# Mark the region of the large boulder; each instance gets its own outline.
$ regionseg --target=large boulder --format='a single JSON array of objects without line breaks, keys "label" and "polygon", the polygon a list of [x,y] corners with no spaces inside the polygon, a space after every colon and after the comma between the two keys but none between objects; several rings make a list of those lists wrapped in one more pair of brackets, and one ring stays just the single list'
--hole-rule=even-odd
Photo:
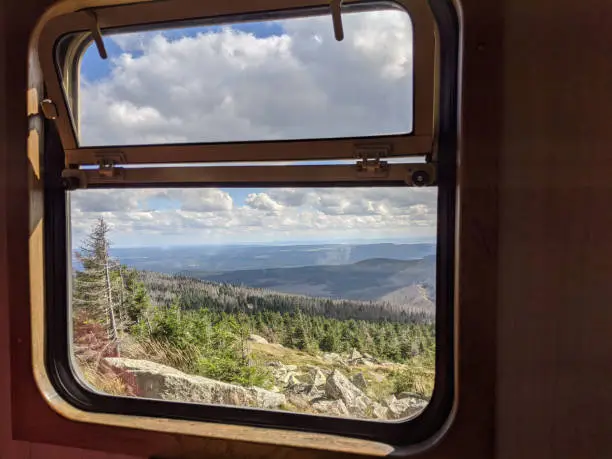
[{"label": "large boulder", "polygon": [[389,409],[379,403],[375,402],[372,406],[372,412],[373,416],[377,419],[381,419],[383,420],[388,419],[389,415]]},{"label": "large boulder", "polygon": [[350,414],[346,406],[342,400],[319,400],[313,403],[311,407],[316,413],[335,416],[340,416],[345,417]]},{"label": "large boulder", "polygon": [[322,357],[326,362],[336,362],[341,360],[342,359],[340,355],[332,352],[333,353],[324,353]]},{"label": "large boulder", "polygon": [[362,358],[362,354],[360,352],[355,349],[353,349],[349,357],[349,360],[354,360]]},{"label": "large boulder", "polygon": [[148,361],[122,358],[105,358],[104,362],[109,368],[122,375],[129,375],[138,388],[138,395],[144,397],[158,399],[200,403],[245,406],[274,409],[285,403],[285,395],[256,387],[244,387],[207,378],[184,373],[174,368]]},{"label": "large boulder", "polygon": [[317,367],[313,367],[309,369],[308,373],[301,374],[299,377],[300,381],[311,385],[317,387],[323,386],[326,382],[327,376]]},{"label": "large boulder", "polygon": [[335,369],[327,379],[325,387],[325,392],[327,397],[336,400],[342,400],[350,413],[357,416],[367,417],[371,407],[372,401],[342,373]]},{"label": "large boulder", "polygon": [[300,374],[296,372],[298,366],[294,365],[285,365],[278,361],[269,361],[266,365],[270,367],[270,371],[275,380],[275,384],[283,387],[292,385],[297,383],[299,379]]},{"label": "large boulder", "polygon": [[256,343],[265,344],[269,344],[267,340],[263,337],[259,335],[254,334],[250,334],[247,340]]},{"label": "large boulder", "polygon": [[366,389],[368,384],[363,374],[363,373],[360,372],[356,374],[351,378],[352,383],[357,387],[362,390],[362,391]]},{"label": "large boulder", "polygon": [[394,397],[392,399],[388,399],[385,404],[389,410],[388,415],[389,419],[404,419],[418,414],[427,406],[428,402],[420,398],[408,397],[398,399]]}]

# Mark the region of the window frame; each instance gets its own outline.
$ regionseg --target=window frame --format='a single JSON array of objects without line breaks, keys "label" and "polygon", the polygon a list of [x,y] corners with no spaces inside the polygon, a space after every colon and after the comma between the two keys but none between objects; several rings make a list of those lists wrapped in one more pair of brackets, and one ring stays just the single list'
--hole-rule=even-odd
[{"label": "window frame", "polygon": [[[273,412],[233,407],[211,407],[213,412],[228,410],[248,416],[255,411],[260,412],[251,423],[229,416],[223,420],[238,424],[262,427],[278,427],[278,423],[261,419],[261,413],[273,415],[276,419],[286,418],[288,428],[321,433],[317,424],[323,420],[343,425],[322,433],[346,436],[383,442],[399,449],[430,441],[447,426],[452,413],[455,375],[454,342],[454,311],[455,207],[457,128],[457,111],[458,22],[454,7],[444,0],[431,0],[432,9],[438,20],[440,45],[439,107],[437,149],[440,153],[435,164],[438,183],[437,288],[436,321],[436,387],[431,402],[422,414],[408,421],[386,422],[332,418],[320,416]],[[45,248],[46,298],[47,305],[65,305],[68,285],[67,252],[69,245],[67,238],[66,204],[64,184],[60,180],[65,152],[69,157],[70,151],[64,151],[54,125],[47,121],[45,136],[47,142],[45,158]],[[58,320],[57,312],[63,308],[46,307],[47,322],[51,327],[45,335],[46,363],[47,376],[57,392],[72,405],[84,411],[96,412],[85,398],[75,397],[69,386],[71,374],[66,365],[58,365],[52,350],[57,343],[52,338],[59,331],[60,321],[69,329],[67,320]],[[309,418],[310,426],[290,421],[296,416]],[[410,433],[409,424],[427,420]],[[136,411],[122,414],[127,416],[143,414]],[[367,425],[366,429],[352,429],[359,424]],[[380,428],[375,429],[369,424],[379,424]],[[366,184],[362,181],[358,181],[360,187]],[[438,384],[438,374],[443,381]],[[142,400],[148,404],[156,401]],[[158,403],[168,405],[169,401]],[[62,281],[62,271],[66,275]]]},{"label": "window frame", "polygon": [[[80,147],[75,130],[78,120],[74,122],[61,75],[67,75],[67,86],[74,88],[78,86],[78,59],[91,39],[90,34],[93,19],[84,10],[60,16],[46,23],[39,42],[41,65],[45,78],[48,98],[53,101],[57,112],[55,122],[66,153],[66,164],[71,166],[97,164],[100,154],[120,150],[129,164],[136,164],[174,162],[254,161],[303,160],[347,159],[356,157],[356,148],[365,145],[376,146],[385,145],[385,156],[423,156],[432,152],[436,129],[435,122],[436,81],[431,77],[436,65],[435,20],[425,1],[419,0],[382,0],[347,0],[344,5],[393,4],[407,11],[412,21],[413,42],[420,45],[413,47],[413,129],[409,134],[327,139],[282,140],[208,143],[185,143],[150,145],[117,145]],[[148,2],[94,9],[102,31],[136,30],[161,24],[184,23],[223,23],[241,20],[248,15],[235,4],[216,5],[186,0],[173,0],[164,2]],[[300,11],[327,10],[328,6],[320,0],[266,0],[254,6],[249,13],[255,17],[280,17]],[[68,43],[59,46],[63,37],[81,31]],[[287,157],[286,142],[292,142],[291,158]]]}]

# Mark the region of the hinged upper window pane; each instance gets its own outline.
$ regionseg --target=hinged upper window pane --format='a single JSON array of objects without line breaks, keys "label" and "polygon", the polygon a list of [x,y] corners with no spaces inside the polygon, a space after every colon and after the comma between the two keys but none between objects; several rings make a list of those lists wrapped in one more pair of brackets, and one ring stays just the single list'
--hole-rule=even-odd
[{"label": "hinged upper window pane", "polygon": [[357,137],[407,134],[413,131],[413,97],[412,24],[406,10],[381,6],[379,10],[368,9],[363,11],[347,8],[343,16],[345,39],[336,41],[329,14],[242,22],[233,22],[184,28],[172,27],[139,32],[114,34],[104,37],[109,59],[102,60],[94,43],[90,45],[82,57],[79,73],[79,145],[86,146],[221,142]]},{"label": "hinged upper window pane", "polygon": [[58,17],[46,23],[41,40],[41,66],[46,77],[48,98],[55,109],[55,119],[69,167],[94,164],[105,148],[120,148],[127,164],[237,161],[320,160],[356,158],[360,148],[383,144],[390,157],[434,155],[436,88],[436,26],[427,4],[418,0],[391,2],[362,2],[345,0],[341,9],[343,40],[337,41],[330,7],[311,0],[286,0],[282,11],[274,0],[265,0],[246,13],[234,4],[214,5],[177,0],[170,2],[125,5],[75,12]]}]

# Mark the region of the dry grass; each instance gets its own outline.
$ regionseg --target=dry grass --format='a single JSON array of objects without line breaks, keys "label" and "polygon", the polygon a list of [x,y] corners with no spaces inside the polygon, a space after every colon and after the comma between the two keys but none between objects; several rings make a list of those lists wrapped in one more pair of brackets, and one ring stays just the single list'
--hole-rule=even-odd
[{"label": "dry grass", "polygon": [[172,367],[179,369],[184,369],[192,367],[197,355],[197,348],[182,350],[157,341],[149,340],[136,340],[126,337],[121,346],[121,356],[125,358],[145,360]]},{"label": "dry grass", "polygon": [[80,372],[83,378],[86,383],[95,389],[106,394],[118,396],[126,396],[133,395],[133,391],[121,376],[112,372],[101,370],[99,366],[97,367],[89,364],[79,365]]}]

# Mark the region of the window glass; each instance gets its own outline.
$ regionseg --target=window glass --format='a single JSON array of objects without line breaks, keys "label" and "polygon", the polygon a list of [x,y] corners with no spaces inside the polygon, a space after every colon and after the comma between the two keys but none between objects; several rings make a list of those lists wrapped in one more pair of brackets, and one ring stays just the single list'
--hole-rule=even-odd
[{"label": "window glass", "polygon": [[357,188],[204,188],[79,190],[71,192],[73,358],[83,383],[106,394],[184,402],[226,405],[375,420],[405,419],[417,415],[427,404],[433,389],[434,377],[437,192],[435,188],[365,187]]},{"label": "window glass", "polygon": [[109,57],[102,61],[94,44],[90,45],[82,57],[79,69],[79,142],[84,146],[217,142],[354,137],[363,137],[411,133],[413,124],[413,93],[412,24],[405,10],[392,9],[370,10],[356,11],[344,6],[342,15],[345,37],[341,42],[335,41],[331,17],[326,9],[325,15],[222,24],[129,33],[105,34],[104,38]]}]

